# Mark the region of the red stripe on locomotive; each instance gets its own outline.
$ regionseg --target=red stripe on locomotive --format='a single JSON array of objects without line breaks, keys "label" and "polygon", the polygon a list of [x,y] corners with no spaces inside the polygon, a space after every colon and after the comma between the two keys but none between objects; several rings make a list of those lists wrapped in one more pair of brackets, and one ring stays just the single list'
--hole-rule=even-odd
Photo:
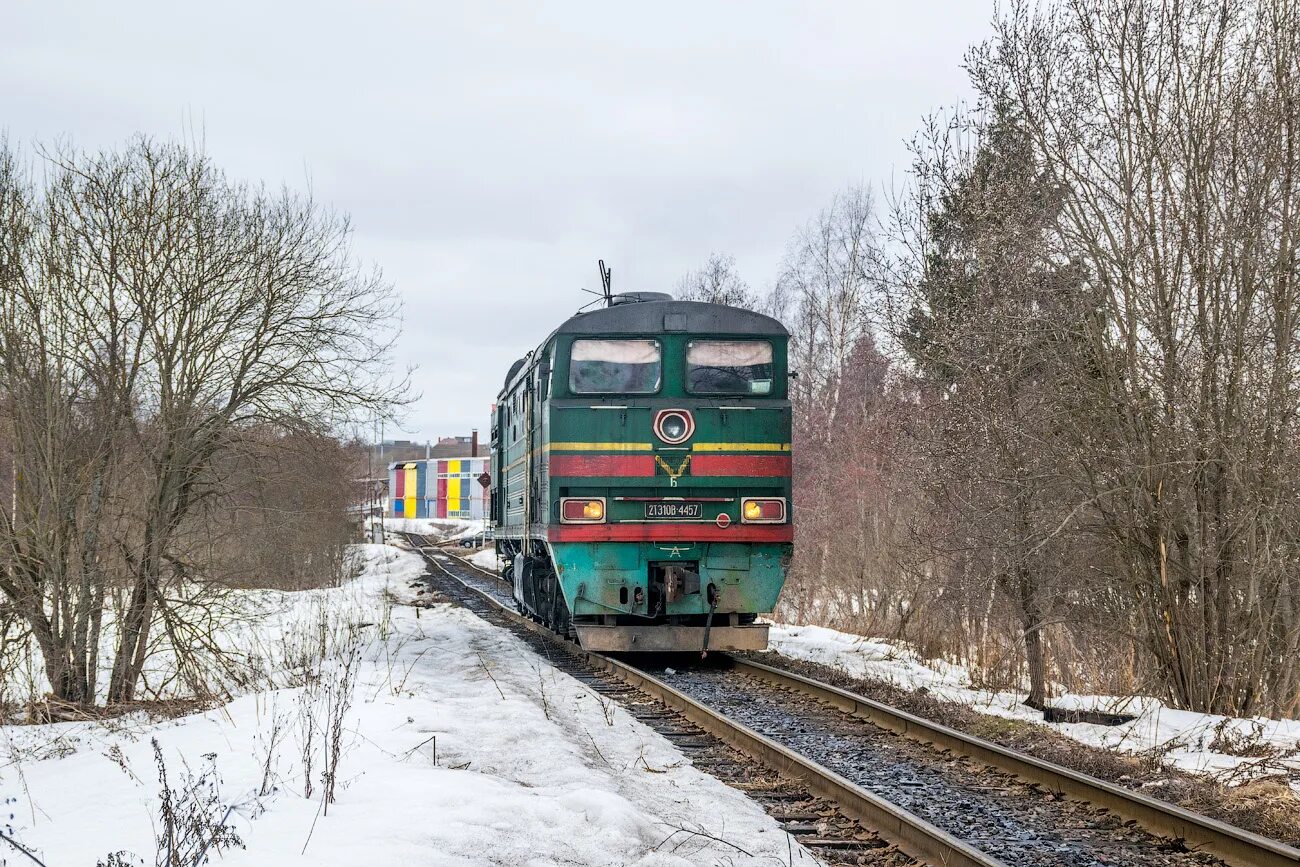
[{"label": "red stripe on locomotive", "polygon": [[729,455],[697,454],[692,456],[690,474],[697,476],[727,476],[786,477],[791,474],[791,458],[787,455]]},{"label": "red stripe on locomotive", "polygon": [[592,525],[553,525],[548,528],[548,541],[555,542],[680,541],[718,542],[793,542],[793,526],[789,524],[777,525],[753,525],[733,524],[725,528],[709,523],[683,523],[679,524],[614,524]]},{"label": "red stripe on locomotive", "polygon": [[649,477],[655,475],[655,466],[653,456],[645,455],[551,455],[550,460],[550,475],[555,476],[589,477],[596,476],[629,477]]}]

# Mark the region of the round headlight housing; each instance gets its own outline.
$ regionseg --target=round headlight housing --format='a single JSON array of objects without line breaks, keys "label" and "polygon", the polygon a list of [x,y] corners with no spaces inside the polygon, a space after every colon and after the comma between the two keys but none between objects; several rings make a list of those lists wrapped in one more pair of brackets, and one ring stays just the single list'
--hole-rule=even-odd
[{"label": "round headlight housing", "polygon": [[675,445],[686,441],[694,433],[694,423],[692,415],[688,410],[680,409],[669,409],[660,411],[656,416],[654,423],[654,431],[657,437],[667,444]]},{"label": "round headlight housing", "polygon": [[666,441],[677,442],[682,440],[686,436],[687,425],[684,418],[678,415],[674,414],[665,416],[661,424],[661,435]]}]

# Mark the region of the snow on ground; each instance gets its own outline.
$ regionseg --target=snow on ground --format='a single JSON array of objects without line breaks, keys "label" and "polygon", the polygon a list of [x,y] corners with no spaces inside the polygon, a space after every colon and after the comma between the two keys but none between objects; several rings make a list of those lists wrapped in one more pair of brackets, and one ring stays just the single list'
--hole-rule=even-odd
[{"label": "snow on ground", "polygon": [[[1082,723],[1043,723],[1041,714],[1022,704],[1024,693],[992,691],[973,687],[969,669],[942,661],[922,661],[914,652],[898,645],[815,626],[772,625],[769,635],[771,649],[790,657],[834,667],[856,677],[885,681],[909,690],[926,689],[937,698],[968,705],[975,710],[999,716],[1043,724],[1084,743],[1129,752],[1140,752],[1156,748],[1167,751],[1168,759],[1184,770],[1217,773],[1228,772],[1254,760],[1210,748],[1220,730],[1286,751],[1300,750],[1300,720],[1242,719],[1172,709],[1155,698],[1059,694],[1050,700],[1054,706],[1069,709],[1091,709],[1135,715],[1136,720],[1116,727]],[[1300,769],[1300,761],[1292,759],[1292,764]]]},{"label": "snow on ground", "polygon": [[[88,865],[124,849],[153,864],[159,801],[151,738],[158,740],[174,789],[187,766],[197,772],[211,759],[221,776],[221,803],[238,805],[232,821],[247,848],[222,851],[211,863],[238,865],[344,865],[633,864],[638,865],[763,864],[816,863],[753,802],[696,769],[673,746],[622,710],[540,659],[516,639],[458,608],[440,604],[423,609],[392,603],[412,596],[407,583],[424,569],[417,555],[382,546],[357,546],[365,567],[359,578],[339,590],[314,591],[303,604],[268,609],[265,622],[251,624],[245,639],[293,646],[272,659],[292,659],[298,635],[328,632],[333,651],[320,670],[328,674],[347,653],[349,635],[361,636],[361,661],[351,708],[344,719],[337,802],[322,810],[319,751],[314,758],[312,798],[304,798],[303,743],[321,744],[321,731],[306,738],[301,707],[312,706],[311,684],[253,692],[210,712],[157,722],[139,715],[100,722],[0,727],[0,798],[14,835],[50,865]],[[256,796],[268,766],[274,792]],[[323,616],[316,628],[303,614]]]},{"label": "snow on ground", "polygon": [[476,537],[484,534],[488,528],[486,521],[473,521],[467,526],[449,537],[450,540],[461,540]]},{"label": "snow on ground", "polygon": [[467,558],[472,563],[482,569],[499,574],[504,565],[504,560],[497,555],[494,549],[488,548],[476,552]]},{"label": "snow on ground", "polygon": [[372,533],[381,523],[387,533],[413,533],[433,537],[439,541],[456,538],[469,537],[485,529],[486,521],[479,519],[448,518],[434,519],[403,518],[371,516],[367,521]]}]

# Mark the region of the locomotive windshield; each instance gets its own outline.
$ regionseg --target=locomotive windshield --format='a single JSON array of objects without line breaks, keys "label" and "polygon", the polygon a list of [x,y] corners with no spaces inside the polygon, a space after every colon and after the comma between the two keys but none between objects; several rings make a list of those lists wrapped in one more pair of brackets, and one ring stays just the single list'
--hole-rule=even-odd
[{"label": "locomotive windshield", "polygon": [[578,339],[573,342],[570,357],[569,387],[571,392],[578,394],[607,393],[630,394],[649,394],[659,391],[662,369],[660,342],[652,339]]},{"label": "locomotive windshield", "polygon": [[772,392],[773,362],[773,349],[769,341],[691,341],[687,348],[687,390],[697,394],[735,394],[766,395]]}]

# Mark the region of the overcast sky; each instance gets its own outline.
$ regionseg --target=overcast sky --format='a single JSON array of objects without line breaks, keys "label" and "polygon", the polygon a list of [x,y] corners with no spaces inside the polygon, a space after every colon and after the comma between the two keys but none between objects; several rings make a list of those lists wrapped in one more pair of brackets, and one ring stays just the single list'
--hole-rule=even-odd
[{"label": "overcast sky", "polygon": [[715,251],[736,255],[743,277],[758,290],[770,287],[789,236],[849,183],[889,186],[907,171],[905,143],[925,114],[968,97],[962,53],[988,34],[992,5],[981,0],[816,3],[336,2],[78,2],[8,0],[0,27],[0,128],[16,143],[65,138],[90,149],[119,143],[135,132],[178,139],[195,130],[217,162],[236,177],[312,189],[317,198],[353,216],[358,255],[379,265],[405,301],[396,364],[419,366],[412,381],[422,395],[388,436],[421,440],[487,428],[489,408],[509,364],[588,299],[578,289],[597,286],[596,258],[613,266],[615,290],[671,290],[679,277]]}]

